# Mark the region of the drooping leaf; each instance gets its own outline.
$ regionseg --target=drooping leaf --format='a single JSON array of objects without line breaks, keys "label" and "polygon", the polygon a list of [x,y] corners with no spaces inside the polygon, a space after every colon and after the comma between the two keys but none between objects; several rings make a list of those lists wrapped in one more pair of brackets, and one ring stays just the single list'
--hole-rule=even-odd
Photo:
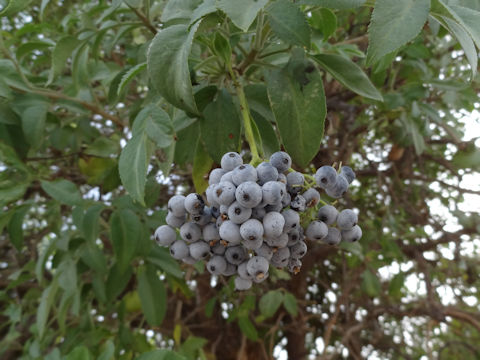
[{"label": "drooping leaf", "polygon": [[23,245],[24,239],[23,228],[24,218],[26,214],[30,208],[30,204],[23,204],[12,211],[11,217],[7,227],[10,240],[16,249],[19,251]]},{"label": "drooping leaf", "polygon": [[147,145],[147,135],[143,133],[132,138],[123,149],[119,159],[119,168],[120,178],[125,188],[133,199],[134,199],[144,206],[144,193],[148,163],[149,161]]},{"label": "drooping leaf", "polygon": [[202,139],[209,154],[216,163],[220,163],[221,158],[224,153],[231,151],[237,151],[238,146],[240,139],[240,122],[239,115],[236,109],[231,96],[224,88],[218,94],[216,99],[204,108],[204,118],[200,120]]},{"label": "drooping leaf", "polygon": [[187,360],[187,358],[181,355],[180,355],[173,351],[164,349],[159,349],[161,350],[156,350],[148,352],[146,352],[137,357],[136,360]]},{"label": "drooping leaf", "polygon": [[76,347],[66,356],[66,360],[90,360],[91,358],[90,353],[87,347],[83,345],[80,345]]},{"label": "drooping leaf", "polygon": [[156,271],[150,264],[139,270],[137,274],[138,287],[138,291],[143,312],[148,323],[152,326],[160,326],[166,314],[166,299],[167,297],[165,288],[162,281],[161,281],[156,273]]},{"label": "drooping leaf", "polygon": [[480,12],[463,6],[451,5],[450,8],[456,13],[456,18],[461,20],[460,24],[463,26],[470,35],[477,46],[480,48],[480,23],[479,25]]},{"label": "drooping leaf", "polygon": [[236,26],[246,32],[255,19],[258,13],[268,2],[268,0],[244,0],[240,1],[236,0],[218,0],[218,6],[232,21]]},{"label": "drooping leaf", "polygon": [[44,191],[54,199],[58,201],[63,204],[73,206],[81,204],[83,200],[79,191],[75,184],[68,180],[60,179],[61,180],[47,181],[41,181],[41,185]]},{"label": "drooping leaf", "polygon": [[307,61],[297,52],[286,67],[281,69],[268,71],[266,75],[268,94],[285,150],[292,156],[293,161],[303,167],[307,166],[319,149],[323,135],[326,110],[326,103],[321,76],[314,66]]},{"label": "drooping leaf", "polygon": [[377,62],[385,55],[394,51],[415,37],[421,30],[427,19],[430,8],[430,0],[405,0],[401,1],[393,0],[380,0],[376,1],[368,31],[369,33],[369,44],[367,52],[367,64],[372,64]]},{"label": "drooping leaf", "polygon": [[203,17],[211,13],[213,13],[217,11],[216,0],[204,0],[193,12],[190,19],[190,25],[193,24],[199,20]]},{"label": "drooping leaf", "polygon": [[312,56],[312,57],[316,62],[342,84],[354,92],[358,94],[374,100],[383,101],[383,97],[382,96],[359,66],[349,59],[337,54],[320,54]]},{"label": "drooping leaf", "polygon": [[402,298],[402,294],[401,290],[404,285],[405,279],[405,275],[402,271],[394,276],[390,282],[389,287],[389,295],[397,299]]},{"label": "drooping leaf", "polygon": [[322,32],[324,41],[326,41],[330,36],[334,34],[337,28],[337,18],[334,12],[327,8],[321,8],[316,11],[311,12],[311,16],[307,19],[312,27],[317,29]]},{"label": "drooping leaf", "polygon": [[169,102],[179,108],[194,114],[198,113],[193,94],[188,63],[188,58],[195,33],[200,23],[199,21],[189,29],[187,25],[174,25],[160,31],[151,42],[147,55],[147,64],[149,77],[159,93]]},{"label": "drooping leaf", "polygon": [[120,272],[123,272],[129,265],[132,258],[134,257],[140,229],[140,223],[136,214],[131,209],[119,209],[112,214],[110,220],[110,236]]},{"label": "drooping leaf", "polygon": [[176,261],[169,255],[168,249],[162,248],[158,246],[154,246],[151,251],[150,254],[147,258],[148,262],[157,266],[163,271],[175,277],[180,278],[184,276],[182,271],[177,261]]},{"label": "drooping leaf", "polygon": [[269,5],[267,9],[268,20],[273,31],[277,37],[289,44],[301,46],[308,48],[310,47],[310,29],[305,16],[298,6],[287,0],[278,0]]}]

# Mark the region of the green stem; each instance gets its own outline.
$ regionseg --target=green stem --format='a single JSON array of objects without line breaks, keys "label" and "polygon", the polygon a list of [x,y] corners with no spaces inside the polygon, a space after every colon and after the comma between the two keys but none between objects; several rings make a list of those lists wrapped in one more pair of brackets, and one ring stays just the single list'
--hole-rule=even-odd
[{"label": "green stem", "polygon": [[261,162],[253,132],[251,121],[252,121],[248,105],[245,94],[243,88],[241,84],[237,79],[230,63],[228,66],[230,75],[232,79],[239,100],[240,106],[245,132],[245,136],[247,141],[249,145],[252,156],[251,164],[255,166]]}]

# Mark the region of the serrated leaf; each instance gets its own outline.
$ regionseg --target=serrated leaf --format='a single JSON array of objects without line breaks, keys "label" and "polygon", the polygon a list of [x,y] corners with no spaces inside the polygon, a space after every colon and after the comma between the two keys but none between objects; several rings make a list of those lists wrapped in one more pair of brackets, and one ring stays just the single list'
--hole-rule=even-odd
[{"label": "serrated leaf", "polygon": [[414,38],[422,29],[427,19],[430,8],[430,0],[405,0],[401,1],[393,0],[380,0],[376,1],[368,31],[369,35],[369,44],[367,52],[367,64],[370,65],[377,62],[385,55],[394,51]]},{"label": "serrated leaf", "polygon": [[274,2],[266,9],[269,22],[274,34],[279,38],[288,44],[302,46],[309,48],[310,46],[310,28],[305,16],[298,6],[287,0],[278,0]]},{"label": "serrated leaf", "polygon": [[266,76],[267,88],[270,101],[283,144],[295,163],[303,167],[307,166],[319,150],[323,135],[326,110],[326,103],[322,79],[315,67],[304,59],[301,54],[296,53],[292,58],[288,65],[282,69],[267,71]]},{"label": "serrated leaf", "polygon": [[368,269],[363,272],[362,277],[362,282],[361,286],[363,290],[368,296],[373,297],[378,296],[380,293],[381,289],[381,285],[376,275],[369,270]]},{"label": "serrated leaf", "polygon": [[258,334],[257,330],[248,317],[249,316],[239,316],[238,319],[238,324],[241,330],[249,340],[256,341],[258,338]]},{"label": "serrated leaf", "polygon": [[117,93],[117,95],[120,95],[133,78],[143,71],[147,69],[147,63],[145,62],[136,65],[123,74],[123,75],[118,86]]},{"label": "serrated leaf", "polygon": [[22,123],[22,127],[25,138],[32,147],[34,149],[38,149],[41,145],[44,139],[44,133],[47,114],[48,107],[47,104],[40,104],[31,106],[24,110],[21,117]]},{"label": "serrated leaf", "polygon": [[45,332],[45,329],[50,311],[54,301],[58,288],[58,283],[56,278],[54,278],[48,287],[43,291],[41,296],[39,305],[37,309],[36,320],[36,325],[38,333],[40,338],[42,338]]},{"label": "serrated leaf", "polygon": [[286,292],[284,295],[283,300],[283,305],[290,315],[295,316],[297,316],[298,312],[298,307],[296,299],[294,295],[290,293]]},{"label": "serrated leaf", "polygon": [[358,94],[374,100],[383,101],[383,97],[382,96],[359,66],[352,61],[340,55],[332,54],[320,54],[312,56],[312,57],[319,65],[327,71],[343,85]]},{"label": "serrated leaf", "polygon": [[284,299],[283,293],[277,290],[271,290],[261,297],[259,304],[260,313],[267,318],[273,316],[276,312],[282,303]]},{"label": "serrated leaf", "polygon": [[341,9],[345,9],[356,8],[364,5],[366,0],[300,0],[295,3],[302,5],[309,5],[320,6],[328,8]]},{"label": "serrated leaf", "polygon": [[46,41],[32,41],[20,45],[17,50],[16,53],[17,58],[19,59],[31,52],[35,50],[43,50],[53,46],[55,44],[54,43]]},{"label": "serrated leaf", "polygon": [[160,31],[151,42],[147,55],[147,65],[149,77],[159,93],[168,101],[175,106],[179,108],[194,114],[198,114],[198,112],[193,95],[190,73],[188,65],[188,58],[195,33],[200,23],[198,22],[188,30],[188,25],[174,25]]},{"label": "serrated leaf", "polygon": [[134,256],[137,245],[140,228],[140,222],[136,214],[131,209],[119,209],[112,213],[110,220],[110,236],[115,254],[120,273],[121,272],[128,268],[131,260]]},{"label": "serrated leaf", "polygon": [[47,85],[51,84],[55,78],[57,76],[61,73],[66,64],[68,59],[72,55],[73,51],[83,42],[72,36],[65,36],[58,41],[52,53],[52,63]]},{"label": "serrated leaf", "polygon": [[220,0],[218,3],[218,7],[229,17],[236,26],[246,32],[249,28],[255,19],[258,13],[268,2],[268,0],[244,0],[240,1],[236,0]]},{"label": "serrated leaf", "polygon": [[8,2],[0,12],[0,17],[6,16],[10,16],[19,12],[25,8],[30,4],[32,0],[9,0]]},{"label": "serrated leaf", "polygon": [[149,160],[147,148],[147,135],[143,133],[130,139],[122,151],[119,160],[119,172],[122,183],[129,194],[134,199],[144,206],[144,194],[147,170]]},{"label": "serrated leaf", "polygon": [[137,274],[138,287],[138,291],[143,312],[148,323],[152,326],[160,326],[166,314],[166,291],[162,281],[161,281],[156,273],[156,271],[150,264],[145,267],[140,269]]},{"label": "serrated leaf", "polygon": [[155,142],[158,147],[163,148],[170,146],[173,141],[175,130],[174,130],[172,121],[167,113],[158,105],[154,103],[150,103],[139,112],[135,119],[132,130],[133,137],[141,136],[143,133],[148,136],[151,140]]},{"label": "serrated leaf", "polygon": [[201,140],[199,140],[196,147],[195,152],[193,164],[192,177],[196,192],[200,194],[203,193],[208,186],[208,180],[204,178],[206,174],[208,174],[213,164],[213,161],[207,152]]},{"label": "serrated leaf", "polygon": [[41,181],[41,185],[44,191],[54,199],[58,201],[63,204],[73,206],[81,204],[83,200],[79,191],[75,184],[69,181],[64,179],[52,181]]},{"label": "serrated leaf", "polygon": [[216,163],[220,163],[222,155],[230,151],[237,151],[240,140],[240,130],[241,126],[239,116],[232,99],[231,95],[224,89],[219,91],[216,99],[205,107],[204,112],[204,118],[200,120],[202,139],[209,154]]}]

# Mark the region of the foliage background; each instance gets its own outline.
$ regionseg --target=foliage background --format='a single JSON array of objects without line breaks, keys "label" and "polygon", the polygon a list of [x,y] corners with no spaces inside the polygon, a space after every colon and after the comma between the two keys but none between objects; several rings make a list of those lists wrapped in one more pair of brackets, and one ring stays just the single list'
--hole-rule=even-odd
[{"label": "foliage background", "polygon": [[[48,1],[2,0],[0,46],[0,356],[4,359],[228,359],[309,358],[476,359],[480,358],[479,260],[478,170],[480,166],[479,134],[466,133],[478,119],[477,49],[480,45],[480,2],[476,0],[299,0],[203,0]],[[154,229],[164,222],[166,201],[173,194],[205,189],[205,176],[226,150],[243,150],[246,158],[266,157],[281,147],[293,155],[295,169],[306,170],[341,161],[357,170],[357,179],[341,206],[358,208],[364,235],[360,243],[333,247],[310,243],[301,273],[292,278],[282,270],[274,270],[270,280],[245,293],[234,293],[232,283],[220,278],[212,282],[200,265],[178,264],[150,240]]]}]

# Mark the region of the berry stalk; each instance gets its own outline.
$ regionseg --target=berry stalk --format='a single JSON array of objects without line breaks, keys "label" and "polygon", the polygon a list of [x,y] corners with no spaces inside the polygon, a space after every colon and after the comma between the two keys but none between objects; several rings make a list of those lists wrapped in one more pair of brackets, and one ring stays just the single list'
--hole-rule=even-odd
[{"label": "berry stalk", "polygon": [[229,64],[229,72],[231,77],[239,100],[243,123],[244,126],[246,139],[249,145],[252,156],[251,164],[254,166],[258,165],[262,161],[259,155],[251,123],[252,119],[250,113],[249,108],[243,88],[243,87],[236,77],[234,72],[231,66]]}]

